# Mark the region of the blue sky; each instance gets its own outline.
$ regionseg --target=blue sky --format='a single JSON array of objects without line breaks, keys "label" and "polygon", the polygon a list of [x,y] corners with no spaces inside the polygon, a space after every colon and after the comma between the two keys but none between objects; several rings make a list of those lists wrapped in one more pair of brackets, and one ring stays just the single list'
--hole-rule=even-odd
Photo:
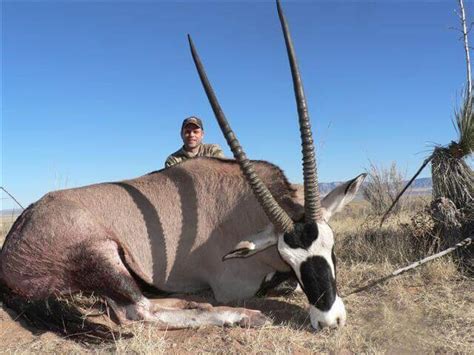
[{"label": "blue sky", "polygon": [[[4,1],[2,5],[2,184],[26,206],[51,190],[135,177],[162,168],[166,156],[180,147],[179,127],[183,118],[190,115],[201,116],[205,123],[205,141],[219,143],[231,155],[219,130],[191,59],[185,34],[191,34],[225,112],[250,158],[268,160],[281,166],[293,182],[302,182],[299,134],[289,67],[274,1],[208,1],[155,2],[149,1]],[[388,165],[394,160],[406,174],[413,174],[435,143],[446,144],[457,137],[451,121],[465,81],[464,51],[458,33],[448,28],[459,25],[455,12],[457,1],[284,1],[283,5],[292,33],[304,82],[317,147],[320,181],[336,181],[349,179],[363,171],[371,162]],[[474,3],[467,2],[468,17],[473,20]]]}]

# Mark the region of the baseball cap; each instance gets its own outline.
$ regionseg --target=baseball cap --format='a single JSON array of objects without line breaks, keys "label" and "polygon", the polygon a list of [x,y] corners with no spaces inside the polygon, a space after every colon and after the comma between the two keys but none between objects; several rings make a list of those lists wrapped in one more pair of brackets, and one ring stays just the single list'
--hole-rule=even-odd
[{"label": "baseball cap", "polygon": [[191,116],[183,120],[182,126],[181,129],[182,130],[189,124],[193,124],[197,126],[203,130],[203,124],[200,118],[193,116]]}]

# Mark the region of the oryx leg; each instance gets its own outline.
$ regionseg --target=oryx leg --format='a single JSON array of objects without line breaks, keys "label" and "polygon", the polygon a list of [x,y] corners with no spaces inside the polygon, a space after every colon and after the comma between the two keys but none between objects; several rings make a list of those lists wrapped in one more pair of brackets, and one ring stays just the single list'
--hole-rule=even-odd
[{"label": "oryx leg", "polygon": [[75,267],[73,274],[77,287],[80,290],[102,294],[107,301],[120,323],[124,324],[130,321],[150,319],[153,315],[150,311],[150,303],[148,299],[144,297],[138,285],[126,267],[121,258],[119,252],[119,247],[115,241],[103,240],[88,241],[82,244],[75,249],[76,254],[72,263]]},{"label": "oryx leg", "polygon": [[260,311],[241,308],[227,307],[225,306],[213,307],[207,304],[202,304],[189,301],[186,307],[197,307],[192,309],[168,309],[162,308],[153,314],[154,318],[149,321],[155,322],[163,329],[171,329],[194,328],[208,325],[225,326],[229,326],[256,327],[261,326],[266,323],[267,319]]},{"label": "oryx leg", "polygon": [[261,285],[257,295],[270,295],[274,296],[279,295],[286,295],[294,291],[296,291],[299,285],[295,275],[293,271],[289,271],[285,272],[276,271],[271,273],[267,275]]},{"label": "oryx leg", "polygon": [[143,295],[137,283],[126,267],[120,256],[118,244],[110,239],[87,243],[78,248],[77,256],[74,261],[77,266],[73,274],[79,290],[99,293],[104,296],[121,324],[125,324],[131,321],[144,321],[153,323],[161,329],[193,328],[207,325],[230,326],[234,325],[247,326],[259,326],[265,324],[266,318],[260,311],[249,310],[242,308],[220,307],[213,307],[209,304],[177,299],[159,299],[152,302]]},{"label": "oryx leg", "polygon": [[213,308],[212,304],[207,303],[203,303],[185,299],[183,298],[161,298],[159,299],[151,299],[152,307],[154,312],[161,310],[166,310],[189,309],[198,309],[209,310]]}]

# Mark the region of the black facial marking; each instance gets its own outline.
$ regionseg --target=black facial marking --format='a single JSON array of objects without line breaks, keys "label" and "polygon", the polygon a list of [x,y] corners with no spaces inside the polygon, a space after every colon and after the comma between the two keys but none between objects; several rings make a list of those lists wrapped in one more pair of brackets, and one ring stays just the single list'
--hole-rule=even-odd
[{"label": "black facial marking", "polygon": [[334,250],[334,246],[331,251],[331,257],[334,268],[335,274],[336,272],[336,258]]},{"label": "black facial marking", "polygon": [[294,271],[284,272],[279,272],[277,271],[270,280],[267,281],[263,280],[259,290],[256,295],[258,296],[262,296],[266,295],[271,292],[273,295],[277,294],[286,295],[295,290],[298,284],[297,278]]},{"label": "black facial marking", "polygon": [[336,281],[332,274],[331,268],[326,259],[320,256],[312,256],[305,260],[301,265],[300,269],[302,285],[304,291],[308,299],[309,303],[315,306],[322,311],[329,311],[335,300],[336,296]]},{"label": "black facial marking", "polygon": [[285,243],[291,248],[295,249],[297,248],[308,249],[317,238],[318,236],[318,228],[316,223],[307,223],[303,225],[296,224],[294,232],[290,233],[284,233],[284,239]]}]

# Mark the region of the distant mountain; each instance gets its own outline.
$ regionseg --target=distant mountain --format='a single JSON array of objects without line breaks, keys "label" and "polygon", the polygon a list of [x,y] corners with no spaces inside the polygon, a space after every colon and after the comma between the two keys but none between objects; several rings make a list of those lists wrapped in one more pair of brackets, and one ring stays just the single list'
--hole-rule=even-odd
[{"label": "distant mountain", "polygon": [[20,209],[2,209],[4,210],[0,210],[0,216],[14,216],[18,215],[23,211]]},{"label": "distant mountain", "polygon": [[427,188],[431,190],[432,188],[432,179],[430,178],[419,178],[414,181],[412,185],[413,188]]},{"label": "distant mountain", "polygon": [[[432,182],[431,178],[420,178],[415,180],[412,184],[411,188],[406,192],[409,194],[430,194],[432,187]],[[328,183],[319,183],[319,187],[322,195],[324,195],[328,193],[343,182],[330,182]],[[406,183],[409,181],[405,181],[405,185]],[[364,186],[366,183],[364,181]]]},{"label": "distant mountain", "polygon": [[[431,178],[419,178],[414,181],[411,188],[409,189],[407,193],[413,195],[431,194],[432,185],[432,182]],[[333,190],[334,188],[343,183],[344,182],[330,182],[328,183],[319,183],[319,187],[322,195],[326,194]],[[0,211],[0,216],[6,216],[19,215],[22,211],[19,209],[5,209]],[[358,195],[361,195],[360,191]]]}]

